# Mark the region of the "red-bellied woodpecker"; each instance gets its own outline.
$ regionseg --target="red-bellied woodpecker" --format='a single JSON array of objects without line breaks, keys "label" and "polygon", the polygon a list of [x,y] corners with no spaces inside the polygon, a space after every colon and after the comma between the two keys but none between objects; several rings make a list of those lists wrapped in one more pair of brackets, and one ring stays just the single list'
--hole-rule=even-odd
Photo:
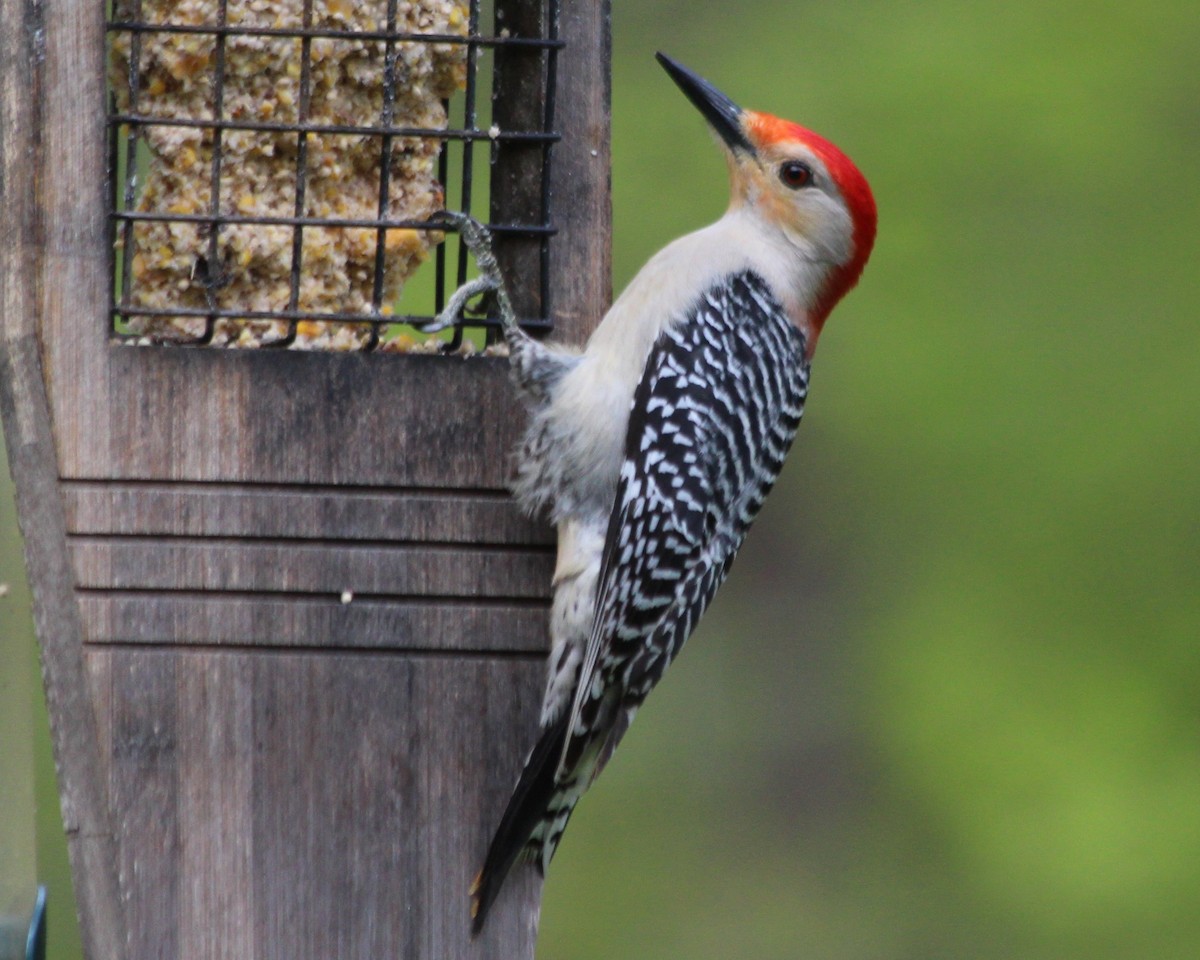
[{"label": "red-bellied woodpecker", "polygon": [[827,315],[858,279],[873,247],[876,207],[868,183],[851,161],[830,142],[791,122],[741,109],[712,85],[661,53],[662,65],[710,124],[725,148],[731,177],[731,206],[717,223],[673,242],[650,260],[612,307],[582,351],[538,343],[516,327],[483,229],[471,220],[452,217],[479,260],[483,276],[453,297],[441,322],[452,322],[468,297],[489,288],[497,290],[515,380],[531,410],[531,421],[517,456],[515,493],[528,511],[547,510],[558,530],[549,673],[538,737],[471,890],[474,927],[477,933],[508,872],[519,858],[547,866],[576,803],[608,759],[641,704],[686,640],[718,588],[783,464],[803,412],[813,351]]}]

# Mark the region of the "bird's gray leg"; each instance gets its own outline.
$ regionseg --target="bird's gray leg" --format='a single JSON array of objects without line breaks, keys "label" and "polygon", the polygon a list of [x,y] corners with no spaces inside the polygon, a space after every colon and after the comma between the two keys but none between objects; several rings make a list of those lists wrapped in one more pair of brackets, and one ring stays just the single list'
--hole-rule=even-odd
[{"label": "bird's gray leg", "polygon": [[502,330],[509,352],[509,361],[513,380],[527,401],[536,409],[548,402],[550,390],[579,360],[578,351],[540,342],[527,335],[519,326],[492,248],[490,233],[484,225],[468,215],[447,211],[440,216],[458,229],[465,245],[477,261],[480,276],[464,285],[451,296],[445,308],[432,323],[422,328],[425,332],[434,332],[459,321],[465,304],[474,296],[486,292],[494,292]]},{"label": "bird's gray leg", "polygon": [[483,293],[494,291],[503,331],[510,342],[514,333],[521,336],[517,323],[492,246],[490,233],[484,225],[468,215],[452,211],[443,211],[438,218],[457,227],[465,245],[476,261],[481,275],[463,284],[451,297],[438,317],[420,328],[424,333],[434,333],[460,321],[462,312],[469,300]]}]

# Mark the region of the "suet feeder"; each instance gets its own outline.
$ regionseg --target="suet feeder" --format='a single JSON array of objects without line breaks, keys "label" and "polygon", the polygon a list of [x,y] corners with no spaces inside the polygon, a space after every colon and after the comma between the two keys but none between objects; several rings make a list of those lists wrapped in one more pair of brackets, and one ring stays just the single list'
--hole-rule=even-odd
[{"label": "suet feeder", "polygon": [[415,330],[469,274],[467,253],[434,213],[444,204],[490,223],[516,308],[527,328],[582,341],[609,302],[608,4],[529,0],[271,0],[79,0],[53,4],[0,0],[0,295],[2,408],[34,602],[85,953],[91,958],[532,958],[540,885],[530,872],[505,894],[480,938],[470,939],[467,889],[534,729],[542,680],[553,547],[549,530],[520,516],[505,492],[508,455],[524,421],[484,305],[447,342],[427,345]]}]

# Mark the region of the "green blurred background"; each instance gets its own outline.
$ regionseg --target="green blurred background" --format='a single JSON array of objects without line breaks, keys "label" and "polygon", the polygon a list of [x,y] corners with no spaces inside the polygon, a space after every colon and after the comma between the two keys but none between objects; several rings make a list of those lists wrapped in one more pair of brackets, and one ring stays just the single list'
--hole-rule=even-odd
[{"label": "green blurred background", "polygon": [[[879,243],[860,287],[834,315],[820,344],[807,416],[790,463],[719,600],[574,819],[546,885],[540,960],[624,958],[1167,960],[1200,957],[1200,317],[1200,11],[1194,0],[999,4],[660,0],[615,5],[613,110],[616,286],[664,241],[717,217],[724,207],[724,168],[700,121],[651,58],[660,47],[717,83],[741,104],[798,120],[839,142],[871,178],[880,209]],[[43,717],[38,726],[41,875],[52,885],[52,958],[80,955],[67,915],[65,863]],[[15,581],[20,564],[10,531],[0,580]]]}]

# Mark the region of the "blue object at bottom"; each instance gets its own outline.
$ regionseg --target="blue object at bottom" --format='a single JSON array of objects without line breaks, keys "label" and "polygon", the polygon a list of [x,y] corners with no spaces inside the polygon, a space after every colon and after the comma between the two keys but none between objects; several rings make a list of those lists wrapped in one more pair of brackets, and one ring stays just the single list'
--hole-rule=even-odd
[{"label": "blue object at bottom", "polygon": [[26,943],[26,960],[45,960],[46,954],[46,916],[47,888],[43,885],[39,886]]}]

